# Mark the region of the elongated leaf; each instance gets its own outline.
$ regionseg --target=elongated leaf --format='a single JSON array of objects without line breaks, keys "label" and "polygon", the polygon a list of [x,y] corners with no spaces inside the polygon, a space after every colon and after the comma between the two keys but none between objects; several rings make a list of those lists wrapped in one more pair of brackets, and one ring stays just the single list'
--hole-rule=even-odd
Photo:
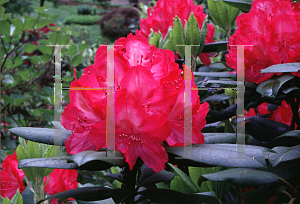
[{"label": "elongated leaf", "polygon": [[270,120],[261,117],[255,116],[250,117],[246,118],[246,121],[245,128],[248,133],[256,139],[263,142],[270,142],[280,135],[291,130],[290,126],[287,125],[276,121]]},{"label": "elongated leaf", "polygon": [[199,49],[200,39],[200,31],[198,23],[196,18],[195,17],[193,12],[192,12],[189,18],[188,23],[185,24],[189,26],[188,27],[186,30],[186,41],[188,45],[199,45],[197,46],[193,46],[192,49],[192,55],[196,55]]},{"label": "elongated leaf", "polygon": [[295,77],[293,75],[289,73],[285,73],[280,76],[272,78],[262,82],[257,86],[256,91],[261,94],[265,96],[270,98],[275,99],[279,90],[282,85],[293,78]]},{"label": "elongated leaf", "polygon": [[189,204],[193,204],[197,203],[198,204],[206,203],[215,204],[220,204],[220,202],[216,197],[202,193],[192,194],[185,194],[180,192],[167,189],[150,189],[139,192],[139,194],[143,195],[150,199],[151,201],[162,204],[183,204],[181,203]]},{"label": "elongated leaf", "polygon": [[223,143],[236,144],[237,134],[235,133],[203,133],[203,134],[205,138],[205,144],[210,144]]},{"label": "elongated leaf", "polygon": [[271,172],[277,175],[281,178],[286,180],[292,178],[297,175],[299,175],[300,163],[300,159],[297,159],[293,160],[280,163],[274,167],[273,167],[270,165],[268,165],[267,169],[261,169],[261,170],[269,172]]},{"label": "elongated leaf", "polygon": [[171,181],[170,186],[170,190],[179,191],[177,192],[186,193],[192,193],[190,188],[183,179],[179,176],[175,176],[175,178]]},{"label": "elongated leaf", "polygon": [[[30,158],[27,151],[24,147],[19,145],[17,148],[17,157],[19,164],[24,160],[28,159]],[[34,168],[25,168],[27,169],[23,169],[23,171],[25,175],[29,181],[35,182],[35,179],[36,173]]]},{"label": "elongated leaf", "polygon": [[194,72],[192,73],[196,76],[201,76],[216,77],[225,77],[229,78],[233,77],[237,77],[238,76],[234,73],[224,72]]},{"label": "elongated leaf", "polygon": [[[79,167],[87,164],[90,163],[91,167],[94,166],[95,168],[104,170],[110,168],[111,166],[115,166],[124,167],[126,164],[123,156],[121,152],[117,151],[115,151],[115,157],[113,155],[109,155],[112,157],[107,157],[107,155],[106,151],[84,151],[71,156],[70,161],[77,163]],[[124,159],[115,158],[116,157],[122,157]],[[107,152],[111,154],[113,153],[111,152]]]},{"label": "elongated leaf", "polygon": [[228,182],[235,185],[240,185],[238,186],[244,187],[259,186],[264,185],[278,181],[279,177],[275,174],[269,172],[251,169],[243,168],[233,168],[235,169],[230,169],[222,171],[215,173],[202,175],[202,176],[199,180],[199,186],[204,180],[219,181],[223,181]]},{"label": "elongated leaf", "polygon": [[287,137],[292,137],[300,139],[300,130],[293,130],[288,132],[287,132],[281,135],[276,138],[275,139]]},{"label": "elongated leaf", "polygon": [[202,52],[204,53],[213,52],[217,52],[225,50],[227,50],[227,47],[228,41],[222,41],[218,42],[205,44],[203,49]]},{"label": "elongated leaf", "polygon": [[18,166],[19,168],[34,167],[54,168],[63,169],[79,169],[77,164],[75,163],[67,163],[67,160],[70,159],[71,156],[62,156],[58,157],[54,157],[40,158],[28,159],[24,159],[20,161]]},{"label": "elongated leaf", "polygon": [[66,144],[65,143],[65,140],[71,135],[71,131],[68,131],[64,129],[60,130],[55,129],[43,128],[23,127],[16,127],[18,128],[13,128],[9,129],[10,133],[11,131],[12,133],[22,137],[25,139],[41,143],[47,144],[54,145],[54,137],[57,135],[61,134],[62,136],[62,145]]},{"label": "elongated leaf", "polygon": [[36,203],[39,204],[47,200],[61,198],[72,198],[84,201],[92,201],[103,200],[111,197],[112,195],[112,189],[104,187],[100,187],[96,186],[98,187],[87,187],[79,188],[61,192],[48,197],[41,200]]},{"label": "elongated leaf", "polygon": [[298,72],[300,69],[300,63],[287,63],[285,64],[279,64],[273,65],[267,68],[261,70],[261,73],[275,73],[292,72]]},{"label": "elongated leaf", "polygon": [[252,0],[221,0],[225,3],[229,5],[237,8],[246,12],[249,12],[251,8],[252,2]]},{"label": "elongated leaf", "polygon": [[230,27],[231,29],[231,25],[236,18],[239,12],[239,9],[231,6],[221,1],[207,0],[209,11],[213,20],[216,24],[222,28],[227,32]]},{"label": "elongated leaf", "polygon": [[8,21],[1,21],[1,26],[2,30],[1,28],[1,33],[6,34],[4,35],[10,36],[10,25]]},{"label": "elongated leaf", "polygon": [[34,27],[38,20],[39,19],[26,19],[24,23],[24,30],[26,30]]},{"label": "elongated leaf", "polygon": [[224,93],[222,94],[215,94],[208,97],[202,100],[201,101],[201,102],[210,101],[223,101],[228,99],[230,98],[232,98]]},{"label": "elongated leaf", "polygon": [[17,19],[10,19],[11,23],[17,28],[15,29],[23,30],[23,23],[21,19],[19,18],[15,18]]},{"label": "elongated leaf", "polygon": [[200,31],[200,46],[197,53],[196,54],[197,57],[202,51],[203,53],[203,50],[205,46],[205,41],[207,36],[208,16],[206,16],[203,22],[202,27]]},{"label": "elongated leaf", "polygon": [[172,164],[168,163],[174,170],[183,180],[191,190],[193,192],[197,192],[198,190],[196,185],[195,187],[195,185],[191,179],[192,178],[190,178],[183,172],[177,167],[176,167]]},{"label": "elongated leaf", "polygon": [[287,161],[294,160],[300,158],[300,145],[296,145],[298,146],[290,147],[277,147],[273,148],[274,152],[275,150],[277,154],[271,153],[269,153],[269,160],[273,167],[278,165],[279,163]]},{"label": "elongated leaf", "polygon": [[181,57],[182,58],[184,58],[184,46],[176,46],[179,45],[186,45],[186,41],[184,32],[182,24],[180,18],[177,17],[174,21],[174,24],[172,32],[172,40],[176,50]]},{"label": "elongated leaf", "polygon": [[159,48],[159,44],[160,34],[158,33],[154,33],[154,34],[151,38],[151,40],[149,37],[149,43],[150,45],[154,45],[155,47]]},{"label": "elongated leaf", "polygon": [[134,192],[129,189],[115,189],[112,193],[112,199],[113,199],[115,203],[121,203],[121,202],[123,203],[126,198],[131,194]]},{"label": "elongated leaf", "polygon": [[20,194],[20,193],[18,188],[15,194],[12,198],[10,202],[10,204],[23,204],[23,200],[21,195]]},{"label": "elongated leaf", "polygon": [[[184,147],[167,147],[166,150],[169,154],[169,160],[171,163],[175,163],[179,164],[181,162],[185,163],[185,165],[196,166],[200,166],[200,167],[212,165],[213,166],[239,167],[262,168],[266,166],[265,157],[263,151],[267,151],[269,149],[262,147],[250,145],[228,144],[197,144],[192,146],[192,158],[184,158]],[[179,156],[185,159],[175,159],[174,156]]]},{"label": "elongated leaf", "polygon": [[[172,173],[165,170],[163,170],[159,172],[155,173],[151,168],[145,167],[141,169],[141,172],[140,183],[138,183],[138,186],[146,186],[148,185],[157,183],[165,181],[170,181],[174,179],[175,175]],[[153,175],[152,173],[153,171]]]}]

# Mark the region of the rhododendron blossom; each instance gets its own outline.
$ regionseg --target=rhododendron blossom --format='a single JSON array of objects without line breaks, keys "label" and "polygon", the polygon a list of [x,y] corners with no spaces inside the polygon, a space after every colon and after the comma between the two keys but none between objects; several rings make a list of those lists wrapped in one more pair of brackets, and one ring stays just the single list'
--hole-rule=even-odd
[{"label": "rhododendron blossom", "polygon": [[[256,112],[254,108],[250,109],[245,116],[246,117],[255,116],[258,114],[259,115],[269,114],[270,116],[268,119],[282,123],[286,124],[286,125],[290,126],[292,121],[293,115],[293,113],[291,107],[287,102],[283,100],[280,106],[274,110],[270,111],[268,107],[268,103],[262,103],[261,105],[257,106],[257,113]],[[297,128],[297,124],[295,128],[296,130]],[[299,109],[300,111],[300,106]]]},{"label": "rhododendron blossom", "polygon": [[[80,78],[71,83],[70,90],[70,103],[65,108],[61,118],[62,125],[67,129],[72,131],[72,135],[65,142],[67,153],[72,154],[87,150],[95,150],[101,148],[106,148],[106,119],[107,93],[105,89],[107,85],[107,55],[113,52],[115,69],[114,79],[115,95],[115,147],[124,154],[125,159],[131,169],[135,164],[138,157],[142,159],[148,167],[157,172],[164,169],[164,164],[168,161],[168,156],[162,144],[166,140],[169,145],[183,145],[183,125],[184,103],[183,99],[184,87],[184,81],[181,75],[182,70],[179,69],[179,65],[175,63],[174,55],[172,51],[160,49],[150,45],[147,38],[140,36],[134,36],[130,34],[125,38],[121,38],[116,41],[114,48],[107,53],[107,46],[100,46],[96,53],[94,65],[88,66]],[[201,104],[201,106],[197,90],[192,93],[193,117],[193,143],[204,143],[204,136],[200,131],[205,125],[205,117],[208,111],[208,107],[207,103]],[[88,87],[92,87],[95,89],[83,89]],[[192,87],[196,87],[194,83]]]},{"label": "rhododendron blossom", "polygon": [[[272,73],[260,73],[260,70],[276,64],[300,62],[300,4],[296,2],[292,4],[290,0],[255,0],[252,4],[250,12],[239,15],[236,20],[238,27],[234,35],[231,36],[229,40],[229,45],[254,45],[252,46],[245,46],[245,80],[251,82],[259,83],[268,79],[275,75]],[[230,46],[229,54],[226,56],[227,60],[227,64],[229,67],[237,69],[236,64],[237,59],[236,46]],[[300,76],[300,71],[296,72],[292,72],[293,75]],[[281,75],[281,73],[276,73],[277,75]]]},{"label": "rhododendron blossom", "polygon": [[[188,20],[192,12],[197,20],[200,30],[206,16],[203,11],[203,7],[199,5],[194,4],[193,0],[158,0],[153,8],[148,8],[147,12],[149,17],[140,20],[140,30],[137,30],[136,33],[138,35],[142,35],[148,37],[151,32],[151,28],[155,32],[161,32],[164,38],[168,32],[169,27],[173,25],[174,19],[177,15],[179,17],[184,27],[185,25],[185,21],[189,21]],[[215,30],[213,25],[208,23],[207,31],[207,35],[205,43],[210,43],[214,42],[213,38]],[[202,62],[208,66],[210,65],[211,61],[207,53],[201,53],[199,56]]]},{"label": "rhododendron blossom", "polygon": [[23,177],[25,176],[22,170],[18,168],[18,162],[16,154],[16,150],[15,153],[6,157],[3,162],[2,164],[1,179],[1,196],[5,198],[6,197],[7,197],[11,200],[14,195],[19,188],[20,193],[21,193],[25,190],[25,186],[23,182]]}]

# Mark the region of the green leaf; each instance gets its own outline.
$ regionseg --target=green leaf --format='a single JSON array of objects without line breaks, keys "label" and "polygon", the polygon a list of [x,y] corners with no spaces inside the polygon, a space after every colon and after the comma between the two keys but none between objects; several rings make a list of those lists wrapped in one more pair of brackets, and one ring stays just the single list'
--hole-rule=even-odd
[{"label": "green leaf", "polygon": [[80,55],[75,55],[77,56],[73,56],[75,57],[73,58],[71,64],[74,66],[78,66],[81,62],[82,64],[83,57]]},{"label": "green leaf", "polygon": [[2,18],[5,13],[5,9],[2,5],[1,8],[1,20]]},{"label": "green leaf", "polygon": [[124,201],[131,193],[132,195],[132,191],[129,189],[116,189],[112,191],[112,199],[113,199],[115,203],[124,203]]},{"label": "green leaf", "polygon": [[[117,157],[123,157],[122,153],[118,151],[115,151],[115,157],[113,156],[113,152],[107,150],[108,154],[108,155],[107,155],[106,151],[83,151],[85,152],[81,152],[74,155],[70,158],[70,161],[77,163],[79,167],[83,165],[85,165],[90,164],[92,168],[93,166],[96,167],[101,168],[101,170],[104,170],[114,166],[124,167],[126,164],[124,160],[125,159],[114,158]],[[109,154],[111,156],[109,157],[108,157]]]},{"label": "green leaf", "polygon": [[6,12],[2,18],[1,17],[2,21],[5,21],[12,18],[11,15],[12,14],[7,13]]},{"label": "green leaf", "polygon": [[208,8],[212,18],[215,23],[219,26],[225,30],[225,32],[229,32],[229,29],[231,29],[231,25],[234,21],[239,13],[239,9],[224,3],[225,2],[220,1],[208,0]]},{"label": "green leaf", "polygon": [[238,74],[233,73],[225,72],[193,72],[194,76],[200,76],[215,77],[219,77],[223,78],[222,77],[228,78],[235,77],[236,79],[237,75]]},{"label": "green leaf", "polygon": [[77,54],[78,52],[77,47],[76,46],[72,44],[73,45],[69,46],[68,54],[72,56]]},{"label": "green leaf", "polygon": [[200,46],[197,53],[196,54],[197,57],[202,51],[203,53],[204,45],[205,47],[205,42],[207,34],[208,17],[206,16],[203,22],[202,27],[200,33]]},{"label": "green leaf", "polygon": [[6,104],[10,104],[11,106],[14,105],[14,99],[13,98],[6,95],[3,95],[0,97],[4,99],[4,103]]},{"label": "green leaf", "polygon": [[111,197],[112,195],[112,189],[104,187],[100,187],[98,186],[96,187],[86,187],[69,190],[58,193],[43,199],[37,202],[37,204],[43,203],[43,201],[60,198],[72,198],[84,201],[90,201],[103,200]]},{"label": "green leaf", "polygon": [[22,127],[21,127],[17,127],[19,128],[13,128],[9,129],[9,131],[15,134],[24,138],[25,139],[33,141],[42,143],[47,144],[53,145],[54,143],[54,137],[61,134],[62,136],[62,145],[66,144],[65,143],[65,140],[72,134],[71,131],[65,130],[64,128],[61,130],[45,128]]},{"label": "green leaf", "polygon": [[189,174],[193,182],[197,187],[200,193],[201,192],[216,191],[217,189],[217,183],[214,183],[210,181],[205,181],[204,184],[206,184],[201,186],[201,188],[198,184],[198,181],[201,175],[205,174],[214,173],[220,170],[220,167],[210,167],[206,168],[194,167],[189,166],[188,168],[189,170]]},{"label": "green leaf", "polygon": [[29,78],[29,74],[28,70],[21,70],[23,71],[19,71],[18,73],[21,77],[23,79],[27,81],[28,81],[30,77]]},{"label": "green leaf", "polygon": [[202,52],[205,53],[214,52],[218,52],[222,51],[227,50],[227,47],[228,41],[221,41],[219,42],[209,43],[204,45]]},{"label": "green leaf", "polygon": [[26,101],[29,99],[29,96],[25,95],[17,94],[12,94],[10,95],[14,100],[16,106],[17,106]]},{"label": "green leaf", "polygon": [[230,169],[222,171],[216,172],[218,173],[206,174],[201,176],[198,182],[200,187],[202,182],[206,180],[215,181],[223,181],[228,182],[234,185],[238,185],[242,187],[248,187],[255,186],[253,187],[269,184],[274,182],[279,181],[279,177],[275,174],[269,172],[251,169],[243,168],[233,168],[235,169]]},{"label": "green leaf", "polygon": [[42,46],[40,46],[39,49],[44,55],[52,55],[52,47],[44,45]]},{"label": "green leaf", "polygon": [[274,139],[282,138],[287,137],[285,138],[291,137],[300,139],[300,130],[294,130],[287,132],[281,135]]},{"label": "green leaf", "polygon": [[[48,147],[47,145],[47,149],[44,151],[43,158],[55,157],[54,156],[54,147],[53,145],[49,145]],[[43,177],[47,176],[55,169],[49,168],[45,169],[44,168],[44,173]]]},{"label": "green leaf", "polygon": [[152,36],[150,40],[149,38],[149,43],[150,45],[154,45],[155,47],[159,48],[159,44],[160,34],[158,33],[154,33],[153,38]]},{"label": "green leaf", "polygon": [[[120,172],[115,168],[117,167],[111,167],[111,170],[112,174],[116,174]],[[118,187],[119,188],[121,188],[122,184],[123,183],[117,180],[115,180],[116,184]]]},{"label": "green leaf", "polygon": [[24,26],[24,30],[33,29],[38,20],[39,19],[25,19]]},{"label": "green leaf", "polygon": [[[44,61],[42,62],[46,62],[45,63],[50,61],[51,59],[51,55],[49,54],[43,54],[45,55],[41,55],[40,58]],[[41,75],[40,72],[36,72],[34,72],[39,74],[37,75],[32,75],[33,79],[34,78],[38,76]]]},{"label": "green leaf", "polygon": [[221,0],[225,3],[229,5],[239,9],[246,12],[249,12],[251,8],[252,2],[254,0]]},{"label": "green leaf", "polygon": [[10,25],[8,21],[5,21],[1,20],[1,35],[3,33],[5,35],[10,36]]},{"label": "green leaf", "polygon": [[286,73],[279,76],[272,77],[272,78],[262,82],[257,86],[256,91],[266,97],[268,97],[274,99],[275,99],[280,88],[284,83],[290,80],[295,77],[293,75],[289,73]]},{"label": "green leaf", "polygon": [[8,2],[8,0],[1,0],[1,6]]},{"label": "green leaf", "polygon": [[10,199],[9,201],[8,197],[5,197],[4,202],[3,204],[10,204]]},{"label": "green leaf", "polygon": [[178,168],[176,167],[172,164],[168,163],[180,177],[180,178],[184,179],[183,180],[187,185],[193,193],[198,192],[198,189],[196,185],[195,187],[195,185],[191,179],[192,178],[190,178],[183,172]]},{"label": "green leaf", "polygon": [[176,51],[175,46],[173,40],[172,31],[172,27],[169,27],[168,34],[167,34],[169,37],[169,41],[166,37],[168,36],[165,36],[165,44],[164,49],[168,49],[174,52],[175,53]]},{"label": "green leaf", "polygon": [[[269,150],[267,148],[251,145],[229,144],[197,144],[192,146],[192,158],[185,158],[184,155],[184,147],[166,147],[166,150],[169,154],[169,162],[179,164],[182,162],[186,165],[203,167],[210,165],[214,166],[237,167],[265,168],[266,164],[265,157],[263,151]],[[175,159],[176,156],[184,157],[181,159]],[[232,159],[234,158],[240,158],[238,159]]]},{"label": "green leaf", "polygon": [[163,41],[162,45],[162,49],[167,49],[166,46],[168,44],[171,39],[172,27],[170,26],[166,35]]},{"label": "green leaf", "polygon": [[196,55],[199,49],[200,39],[200,31],[198,23],[196,18],[195,17],[193,12],[192,12],[189,18],[188,23],[185,24],[189,26],[188,27],[186,30],[186,41],[188,45],[199,45],[197,46],[193,46],[192,49],[192,55]]},{"label": "green leaf", "polygon": [[17,67],[23,64],[22,57],[21,56],[17,56],[14,61],[13,68],[16,67]]},{"label": "green leaf", "polygon": [[298,72],[300,69],[300,63],[287,63],[283,64],[279,64],[273,65],[267,68],[260,70],[262,74],[263,73],[276,73],[293,72]]},{"label": "green leaf", "polygon": [[30,43],[26,43],[28,44],[25,44],[24,49],[25,52],[31,53],[37,49],[39,48],[37,46]]},{"label": "green leaf", "polygon": [[179,45],[186,45],[186,41],[184,32],[182,24],[180,18],[177,17],[174,21],[174,24],[172,32],[172,40],[176,50],[181,57],[184,58],[184,50],[185,50],[184,46],[176,46]]},{"label": "green leaf", "polygon": [[[28,159],[30,158],[27,151],[24,147],[19,145],[17,148],[17,157],[19,164],[23,161],[22,160]],[[27,169],[23,169],[23,171],[25,175],[29,181],[35,182],[35,174],[36,176],[34,168],[25,168]]]},{"label": "green leaf", "polygon": [[269,153],[269,160],[271,164],[273,167],[278,165],[279,163],[287,161],[294,160],[300,158],[300,145],[296,145],[298,146],[288,147],[284,147],[278,146],[280,147],[274,147],[272,150],[276,151],[277,154],[273,153]]},{"label": "green leaf", "polygon": [[182,178],[178,176],[174,176],[176,177],[171,181],[170,188],[172,190],[177,191],[183,193],[191,193],[191,189],[190,188]]},{"label": "green leaf", "polygon": [[21,19],[17,18],[15,19],[10,19],[11,23],[17,28],[15,29],[23,30],[23,23]]},{"label": "green leaf", "polygon": [[42,28],[43,27],[52,23],[53,20],[49,19],[51,20],[43,18],[39,18],[38,23],[36,25],[36,29]]},{"label": "green leaf", "polygon": [[[232,97],[227,95],[224,93],[221,94],[216,94],[209,96],[208,97],[203,99],[202,101],[201,99],[201,102],[210,101],[223,101],[228,99]],[[228,142],[223,142],[226,143]]]},{"label": "green leaf", "polygon": [[10,202],[10,204],[23,204],[23,200],[21,195],[20,194],[20,193],[18,188],[15,194],[12,198]]},{"label": "green leaf", "polygon": [[79,169],[77,164],[75,163],[70,163],[66,162],[70,159],[71,156],[58,156],[60,157],[55,157],[39,158],[29,159],[27,158],[20,161],[19,162],[19,168],[25,168],[25,169],[29,167],[38,167],[49,168],[49,172],[51,168],[66,169]]},{"label": "green leaf", "polygon": [[79,52],[83,53],[81,52],[84,52],[88,47],[89,49],[89,45],[85,44],[80,44],[78,45],[79,49]]}]

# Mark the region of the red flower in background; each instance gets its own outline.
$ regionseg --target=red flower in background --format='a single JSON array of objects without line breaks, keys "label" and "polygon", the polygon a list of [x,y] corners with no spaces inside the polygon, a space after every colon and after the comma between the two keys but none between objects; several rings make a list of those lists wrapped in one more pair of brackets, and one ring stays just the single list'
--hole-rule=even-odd
[{"label": "red flower in background", "polygon": [[[278,108],[271,112],[268,108],[268,103],[262,103],[261,105],[257,106],[258,112],[259,115],[268,114],[270,114],[270,116],[268,119],[286,124],[286,125],[290,126],[292,121],[293,114],[290,106],[287,102],[283,100]],[[248,113],[244,116],[246,117],[255,116],[256,114],[254,107],[248,111]],[[296,125],[295,130],[297,127]],[[299,109],[300,111],[300,106]]]},{"label": "red flower in background", "polygon": [[[185,23],[185,19],[187,22],[192,12],[193,12],[197,20],[200,30],[204,20],[206,16],[203,11],[203,7],[199,5],[199,6],[194,4],[193,0],[159,0],[154,7],[147,10],[148,14],[148,18],[140,20],[140,30],[136,30],[136,34],[144,36],[148,38],[148,37],[151,32],[151,27],[155,33],[156,32],[160,31],[164,38],[167,33],[170,26],[173,26],[173,20],[177,15],[181,20],[184,28]],[[214,42],[213,38],[215,30],[213,25],[208,23],[207,35],[205,43],[210,43]],[[199,56],[202,62],[208,66],[212,63],[207,53],[201,53]]]},{"label": "red flower in background", "polygon": [[2,164],[1,179],[1,196],[5,198],[5,197],[9,197],[10,201],[15,194],[18,188],[21,194],[25,189],[25,186],[23,182],[23,177],[25,176],[22,170],[18,168],[18,162],[16,154],[16,150],[15,153],[12,155],[7,156],[4,160]]},{"label": "red flower in background", "polygon": [[[147,38],[130,34],[125,38],[121,38],[116,41],[115,45],[123,45],[121,46],[115,46],[114,56],[115,70],[115,145],[117,150],[121,151],[124,155],[131,169],[135,164],[136,160],[139,156],[147,166],[157,172],[164,169],[164,164],[168,161],[168,156],[162,144],[165,139],[171,145],[178,145],[184,141],[181,137],[181,133],[177,134],[177,129],[183,129],[183,122],[179,123],[180,117],[184,109],[182,98],[183,90],[183,79],[181,76],[181,71],[175,61],[173,52],[168,50],[159,49],[154,46],[150,46]],[[106,90],[102,87],[107,87],[107,52],[105,46],[100,46],[95,55],[95,64],[87,67],[84,72],[81,78],[71,83],[71,87],[85,87],[103,88],[103,90],[70,90],[70,102],[64,110],[61,119],[62,124],[67,130],[72,130],[72,134],[66,141],[66,146],[67,152],[73,154],[87,150],[93,150],[106,147],[106,117],[107,95]],[[205,125],[205,116],[208,111],[207,103],[200,105],[199,95],[194,91],[193,100],[193,113],[195,117],[193,125],[195,129],[194,140],[195,143],[204,143],[204,138],[200,131]],[[114,52],[111,48],[110,52]]]},{"label": "red flower in background", "polygon": [[[300,3],[293,3],[289,0],[255,0],[252,4],[250,12],[239,15],[236,20],[238,28],[233,36],[231,36],[229,40],[229,45],[254,45],[252,46],[245,46],[245,80],[251,82],[259,83],[268,79],[275,75],[272,73],[265,73],[261,74],[260,70],[276,64],[300,62],[300,11]],[[237,69],[236,64],[237,59],[235,46],[231,46],[227,57],[227,64],[229,67]],[[293,72],[292,74],[300,77],[300,70],[297,73]],[[277,75],[281,75],[281,73],[276,73]]]}]

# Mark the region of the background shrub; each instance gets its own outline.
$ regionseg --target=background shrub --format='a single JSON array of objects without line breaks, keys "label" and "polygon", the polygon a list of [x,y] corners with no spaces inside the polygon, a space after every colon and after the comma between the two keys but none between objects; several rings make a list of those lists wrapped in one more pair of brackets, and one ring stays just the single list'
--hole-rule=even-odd
[{"label": "background shrub", "polygon": [[101,17],[98,15],[72,15],[68,16],[65,20],[65,24],[72,24],[72,23],[76,24],[87,25],[91,25],[95,23],[100,20]]},{"label": "background shrub", "polygon": [[90,6],[86,5],[81,5],[77,7],[77,14],[80,15],[91,15],[93,14],[92,9]]},{"label": "background shrub", "polygon": [[125,37],[130,33],[135,33],[135,32],[139,27],[139,23],[140,17],[139,12],[132,8],[116,8],[111,11],[111,12],[104,15],[100,21],[100,23],[101,33],[105,36],[113,40],[115,40],[121,37]]}]

